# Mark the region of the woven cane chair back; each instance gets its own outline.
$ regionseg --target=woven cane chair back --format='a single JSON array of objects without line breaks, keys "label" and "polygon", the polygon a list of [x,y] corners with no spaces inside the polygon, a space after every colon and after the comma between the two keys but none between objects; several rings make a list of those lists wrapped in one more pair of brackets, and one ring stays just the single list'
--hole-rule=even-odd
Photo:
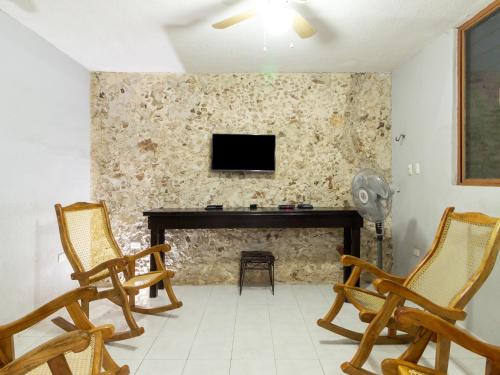
[{"label": "woven cane chair back", "polygon": [[480,214],[457,214],[450,211],[445,216],[436,241],[428,255],[406,282],[408,288],[424,296],[436,304],[444,306],[456,306],[463,307],[472,296],[489,274],[496,260],[498,248],[499,219]]},{"label": "woven cane chair back", "polygon": [[112,234],[107,211],[103,201],[98,204],[84,203],[78,203],[64,208],[59,205],[56,205],[61,235],[63,246],[67,256],[76,272],[85,272],[106,261],[111,259],[124,257]]}]

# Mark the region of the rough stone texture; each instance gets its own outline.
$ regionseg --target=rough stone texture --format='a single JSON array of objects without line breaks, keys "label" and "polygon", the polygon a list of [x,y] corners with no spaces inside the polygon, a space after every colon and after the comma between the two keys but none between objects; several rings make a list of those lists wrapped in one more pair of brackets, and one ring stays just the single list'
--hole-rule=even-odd
[{"label": "rough stone texture", "polygon": [[[130,242],[137,241],[147,248],[150,238],[142,211],[159,207],[203,207],[211,202],[233,207],[248,206],[251,202],[263,206],[274,206],[283,202],[310,202],[316,206],[350,206],[350,180],[361,167],[379,168],[389,179],[391,173],[390,74],[244,74],[202,75],[95,73],[92,78],[92,198],[106,200],[110,210],[114,233],[125,253],[130,252]],[[236,282],[237,278],[239,252],[248,249],[268,249],[277,256],[276,277],[278,281],[334,282],[342,277],[337,248],[342,245],[342,230],[311,229],[249,230],[224,229],[220,230],[175,230],[167,232],[166,239],[173,246],[167,261],[176,272],[176,283]],[[274,174],[216,173],[209,171],[211,133],[275,134],[277,138],[276,162],[278,168]],[[372,223],[366,223],[362,236],[362,255],[373,261],[375,253],[374,229]],[[392,265],[389,227],[387,222],[386,251],[386,268]],[[140,272],[148,265],[146,259],[139,267]]]}]

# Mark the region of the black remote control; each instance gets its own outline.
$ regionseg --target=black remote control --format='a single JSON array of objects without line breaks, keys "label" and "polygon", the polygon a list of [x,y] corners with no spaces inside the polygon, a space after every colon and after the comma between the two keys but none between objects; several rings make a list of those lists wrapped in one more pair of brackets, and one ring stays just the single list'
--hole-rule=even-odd
[{"label": "black remote control", "polygon": [[213,205],[207,205],[205,208],[205,210],[221,210],[223,209],[223,205],[215,205],[211,204]]},{"label": "black remote control", "polygon": [[295,209],[295,205],[293,204],[281,204],[277,207],[280,209],[286,210],[289,209]]},{"label": "black remote control", "polygon": [[300,203],[302,204],[298,204],[297,208],[302,209],[313,209],[313,205],[305,203]]}]

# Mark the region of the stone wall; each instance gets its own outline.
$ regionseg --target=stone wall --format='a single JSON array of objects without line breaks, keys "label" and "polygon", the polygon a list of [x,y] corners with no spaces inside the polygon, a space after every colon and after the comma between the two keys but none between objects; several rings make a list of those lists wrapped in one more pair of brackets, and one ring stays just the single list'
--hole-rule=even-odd
[{"label": "stone wall", "polygon": [[[350,206],[350,183],[354,174],[362,167],[377,167],[390,178],[391,154],[391,80],[389,74],[258,74],[190,75],[160,74],[94,73],[92,79],[92,194],[94,199],[104,199],[108,203],[114,232],[125,253],[130,252],[130,243],[137,241],[145,247],[150,243],[143,210],[160,207],[203,207],[211,202],[233,207],[248,206],[251,202],[263,206],[274,206],[283,202],[310,202],[316,206]],[[335,282],[341,275],[337,249],[342,243],[342,230],[312,229],[246,230],[225,229],[221,230],[171,230],[165,235],[174,248],[166,260],[176,272],[176,283],[236,282],[237,278],[239,251],[249,249],[269,249],[277,256],[276,275],[277,281]],[[277,168],[275,174],[217,173],[210,171],[210,142],[213,133],[275,134],[277,138],[276,159]],[[368,223],[362,233],[362,252],[364,257],[374,259],[375,247],[372,224]],[[392,265],[389,228],[386,243],[386,268]]]}]

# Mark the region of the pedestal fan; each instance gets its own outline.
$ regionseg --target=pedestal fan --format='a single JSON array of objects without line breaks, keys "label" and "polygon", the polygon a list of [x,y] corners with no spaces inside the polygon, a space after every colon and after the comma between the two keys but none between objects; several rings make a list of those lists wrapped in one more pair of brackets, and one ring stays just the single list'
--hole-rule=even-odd
[{"label": "pedestal fan", "polygon": [[384,233],[384,221],[391,209],[392,198],[394,191],[386,181],[382,174],[372,169],[363,169],[353,178],[352,185],[352,197],[357,210],[364,218],[375,223],[377,242],[377,267],[383,269],[383,256],[382,245]]}]

